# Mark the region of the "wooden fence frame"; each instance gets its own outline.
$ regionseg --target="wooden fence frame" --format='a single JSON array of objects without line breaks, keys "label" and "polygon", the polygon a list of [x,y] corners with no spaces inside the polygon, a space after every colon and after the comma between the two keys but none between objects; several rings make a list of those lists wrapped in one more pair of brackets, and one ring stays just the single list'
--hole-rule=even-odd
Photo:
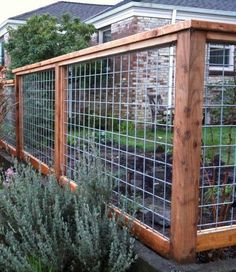
[{"label": "wooden fence frame", "polygon": [[[171,233],[170,240],[135,219],[134,226],[134,231],[141,241],[162,255],[173,258],[179,262],[190,262],[195,260],[196,252],[236,245],[236,225],[201,231],[197,231],[199,195],[199,187],[201,140],[201,130],[204,83],[205,53],[205,46],[206,42],[236,43],[236,25],[212,22],[189,20],[149,31],[106,43],[30,65],[13,70],[15,81],[17,104],[16,130],[17,142],[16,149],[3,142],[0,143],[4,148],[8,148],[21,159],[28,158],[34,166],[45,174],[54,172],[61,182],[70,182],[72,189],[76,187],[75,183],[62,176],[62,168],[64,157],[64,128],[64,77],[66,65],[105,56],[158,46],[164,46],[170,44],[176,44],[176,64],[178,68],[176,72],[175,109],[174,131],[173,170],[171,216]],[[21,85],[21,76],[30,73],[55,68],[56,85],[55,110],[55,163],[53,170],[23,150],[22,90]],[[115,209],[117,213],[121,212]]]}]

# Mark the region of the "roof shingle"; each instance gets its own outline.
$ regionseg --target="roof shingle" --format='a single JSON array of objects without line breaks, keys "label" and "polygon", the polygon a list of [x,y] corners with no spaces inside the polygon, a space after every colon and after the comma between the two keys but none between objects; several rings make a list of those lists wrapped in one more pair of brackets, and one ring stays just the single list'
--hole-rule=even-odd
[{"label": "roof shingle", "polygon": [[111,7],[110,10],[111,10],[117,7],[130,2],[135,2],[152,3],[166,5],[178,6],[185,7],[190,7],[206,9],[214,10],[231,11],[235,11],[236,13],[236,0],[125,0]]},{"label": "roof shingle", "polygon": [[58,18],[59,19],[61,18],[63,14],[68,13],[73,17],[79,17],[81,21],[83,21],[111,7],[111,5],[104,5],[88,4],[75,2],[59,1],[58,2],[42,7],[38,9],[21,14],[10,18],[8,19],[21,20],[26,20],[32,16],[35,15],[45,14],[46,13]]}]

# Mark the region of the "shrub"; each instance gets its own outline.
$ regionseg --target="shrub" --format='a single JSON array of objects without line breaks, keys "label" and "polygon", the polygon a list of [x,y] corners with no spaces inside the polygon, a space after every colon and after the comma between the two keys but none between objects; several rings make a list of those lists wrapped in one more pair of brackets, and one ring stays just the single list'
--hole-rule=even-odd
[{"label": "shrub", "polygon": [[129,236],[129,231],[127,227],[119,227],[114,217],[108,217],[109,210],[106,204],[111,197],[112,187],[109,180],[101,171],[101,165],[97,158],[80,161],[81,170],[79,178],[80,185],[74,194],[66,187],[62,189],[58,184],[53,176],[44,179],[29,166],[15,165],[15,174],[11,176],[10,185],[0,191],[0,271],[68,271],[126,271],[135,258],[133,252],[134,239]]}]

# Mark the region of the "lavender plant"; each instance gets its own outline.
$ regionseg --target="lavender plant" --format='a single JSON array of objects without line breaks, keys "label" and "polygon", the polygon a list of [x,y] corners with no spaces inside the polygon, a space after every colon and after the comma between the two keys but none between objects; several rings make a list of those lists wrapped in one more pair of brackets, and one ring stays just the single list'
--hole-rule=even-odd
[{"label": "lavender plant", "polygon": [[96,157],[88,162],[81,160],[81,170],[79,178],[79,186],[77,191],[72,194],[69,188],[59,186],[53,175],[46,178],[35,172],[31,167],[20,164],[14,164],[14,174],[8,176],[8,184],[0,192],[0,271],[38,271],[72,271],[117,272],[126,271],[135,259],[133,251],[134,239],[130,237],[128,228],[119,226],[114,216],[108,217],[109,210],[107,204],[111,197],[112,189],[110,181],[102,172],[101,163]]}]

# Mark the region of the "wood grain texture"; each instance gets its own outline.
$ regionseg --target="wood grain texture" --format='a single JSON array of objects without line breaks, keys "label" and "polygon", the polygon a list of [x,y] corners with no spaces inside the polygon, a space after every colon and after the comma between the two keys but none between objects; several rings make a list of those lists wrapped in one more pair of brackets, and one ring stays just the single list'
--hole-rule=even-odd
[{"label": "wood grain texture", "polygon": [[23,95],[22,84],[22,80],[21,76],[16,76],[15,81],[16,102],[16,146],[17,156],[20,160],[22,158],[23,148]]},{"label": "wood grain texture", "polygon": [[[47,70],[54,69],[57,63],[55,63],[47,65],[35,65],[38,64],[37,62],[36,64],[32,64],[32,68],[28,69],[25,70],[25,69],[20,70],[20,72],[14,74],[19,75],[23,75],[36,72],[43,71]],[[29,66],[31,66],[30,64]],[[19,69],[21,69],[20,67]]]},{"label": "wood grain texture", "polygon": [[106,57],[110,55],[120,54],[137,50],[139,50],[156,46],[164,46],[167,44],[171,44],[175,42],[177,38],[177,34],[169,34],[171,35],[151,39],[137,42],[126,45],[121,45],[118,47],[116,47],[108,49],[98,52],[90,52],[92,53],[86,55],[76,56],[72,59],[64,60],[59,62],[59,65],[66,65],[89,60],[99,58]]},{"label": "wood grain texture", "polygon": [[236,226],[229,226],[225,227],[221,227],[214,229],[200,231],[198,232],[197,241],[197,252],[199,252],[213,249],[217,249],[226,247],[235,246],[236,244]]},{"label": "wood grain texture", "polygon": [[227,42],[228,43],[234,43],[235,45],[236,41],[236,36],[235,34],[227,33],[211,32],[207,32],[207,41],[211,42],[215,42],[216,44],[216,42],[223,43]]},{"label": "wood grain texture", "polygon": [[22,154],[22,159],[23,159],[28,162],[30,162],[31,165],[40,172],[45,175],[51,174],[54,173],[54,170],[47,165],[36,158],[27,152],[25,151],[23,151]]},{"label": "wood grain texture", "polygon": [[66,71],[65,67],[60,67],[57,65],[55,69],[56,82],[55,89],[55,170],[57,178],[58,178],[63,175],[64,171],[65,173],[64,167],[66,158],[65,157],[66,152],[65,148],[66,144],[66,132],[67,126],[65,121],[67,117],[66,112],[66,97],[67,93],[66,89],[67,89],[66,75]]},{"label": "wood grain texture", "polygon": [[236,25],[234,24],[219,22],[215,22],[199,20],[193,20],[190,20],[190,28],[195,30],[210,31],[220,32],[224,32],[229,34],[232,33],[236,34]]},{"label": "wood grain texture", "polygon": [[14,80],[6,80],[4,84],[6,86],[14,86],[15,83]]},{"label": "wood grain texture", "polygon": [[205,44],[206,36],[204,32],[197,32],[188,30],[178,34],[177,49],[176,68],[175,115],[174,123],[173,174],[172,189],[171,212],[171,253],[174,259],[179,262],[189,262],[194,261],[196,250],[198,212],[199,179],[200,171],[201,147],[201,133],[204,79]]},{"label": "wood grain texture", "polygon": [[55,145],[54,146],[54,167],[57,178],[61,175],[60,168],[60,157],[61,159],[60,152],[60,145],[61,125],[61,108],[60,110],[61,102],[61,84],[60,69],[57,64],[55,68],[55,122],[54,141]]},{"label": "wood grain texture", "polygon": [[4,141],[0,140],[0,147],[2,148],[10,154],[15,157],[17,156],[16,148],[12,146]]},{"label": "wood grain texture", "polygon": [[111,206],[111,210],[117,214],[118,216],[122,216],[125,220],[125,221],[132,222],[132,232],[135,236],[137,238],[146,245],[156,252],[163,256],[167,258],[170,257],[170,241],[166,238],[162,236],[157,232],[156,232],[152,229],[146,225],[143,224],[139,221],[135,219],[130,217],[129,215],[124,213],[117,208],[113,206]]},{"label": "wood grain texture", "polygon": [[74,181],[70,180],[65,176],[61,176],[59,179],[59,181],[60,185],[65,186],[65,185],[69,185],[70,188],[72,192],[75,192],[76,191],[78,186]]}]

